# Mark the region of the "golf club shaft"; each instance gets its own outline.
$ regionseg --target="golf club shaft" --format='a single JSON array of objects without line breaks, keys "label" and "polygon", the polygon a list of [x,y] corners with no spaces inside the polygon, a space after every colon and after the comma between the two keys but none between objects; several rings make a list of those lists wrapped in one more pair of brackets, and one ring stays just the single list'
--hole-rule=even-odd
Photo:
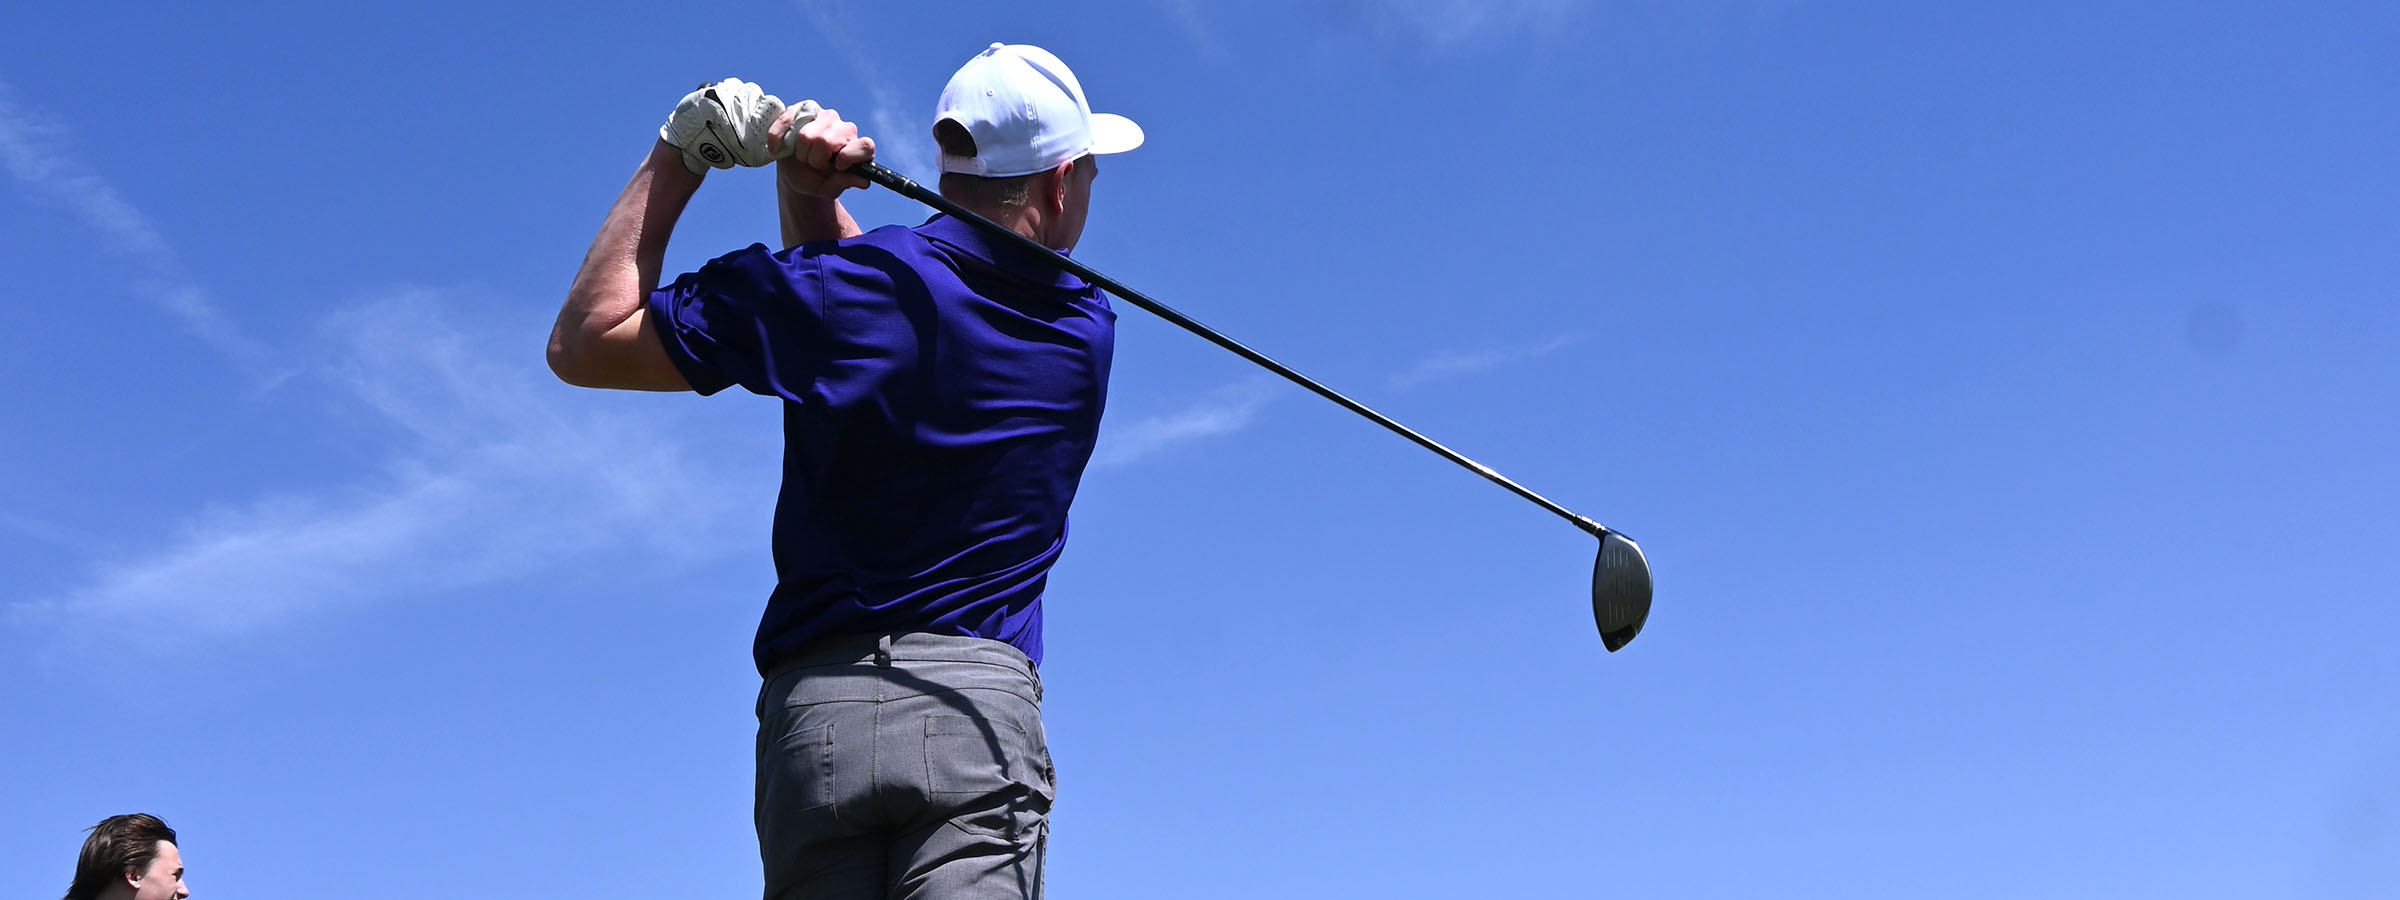
[{"label": "golf club shaft", "polygon": [[869,180],[1053,261],[1056,265],[1153,314],[1269,370],[1420,445],[1567,520],[1593,535],[1604,536],[1611,531],[1594,520],[1577,514],[1503,476],[1493,470],[1312,379],[1103,274],[969,210],[883,166],[869,161],[851,169]]}]

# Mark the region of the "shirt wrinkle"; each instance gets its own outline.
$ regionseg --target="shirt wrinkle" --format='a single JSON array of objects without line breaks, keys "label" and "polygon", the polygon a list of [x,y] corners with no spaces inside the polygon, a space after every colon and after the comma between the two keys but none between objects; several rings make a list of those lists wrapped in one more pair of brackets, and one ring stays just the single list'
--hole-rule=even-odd
[{"label": "shirt wrinkle", "polygon": [[[1040,287],[1067,293],[1080,293],[1090,290],[1090,285],[1072,273],[1037,255],[988,235],[961,220],[944,215],[937,215],[913,231],[931,243],[978,261],[999,274]],[[1068,251],[1054,251],[1065,257]]]}]

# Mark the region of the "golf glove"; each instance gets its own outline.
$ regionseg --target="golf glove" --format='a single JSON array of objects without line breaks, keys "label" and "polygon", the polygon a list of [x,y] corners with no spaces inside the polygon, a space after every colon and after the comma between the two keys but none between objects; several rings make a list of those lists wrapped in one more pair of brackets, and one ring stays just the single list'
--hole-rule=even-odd
[{"label": "golf glove", "polygon": [[731,78],[704,86],[684,96],[660,131],[660,139],[682,151],[683,163],[695,174],[703,174],[709,167],[724,169],[740,166],[764,166],[776,157],[768,150],[768,126],[784,111],[784,103],[755,84]]}]

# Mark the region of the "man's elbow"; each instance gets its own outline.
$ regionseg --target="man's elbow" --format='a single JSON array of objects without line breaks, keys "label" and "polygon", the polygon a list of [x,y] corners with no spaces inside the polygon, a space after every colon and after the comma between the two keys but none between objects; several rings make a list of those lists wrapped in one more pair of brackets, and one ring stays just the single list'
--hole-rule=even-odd
[{"label": "man's elbow", "polygon": [[590,358],[591,354],[585,352],[579,343],[571,341],[564,333],[554,333],[549,341],[546,352],[546,361],[553,374],[563,382],[572,386],[591,388],[600,386],[597,382],[597,374]]},{"label": "man's elbow", "polygon": [[598,334],[570,332],[553,336],[545,356],[552,373],[564,383],[577,387],[608,390],[683,391],[690,389],[683,375],[675,367],[659,343],[640,330],[621,328]]}]

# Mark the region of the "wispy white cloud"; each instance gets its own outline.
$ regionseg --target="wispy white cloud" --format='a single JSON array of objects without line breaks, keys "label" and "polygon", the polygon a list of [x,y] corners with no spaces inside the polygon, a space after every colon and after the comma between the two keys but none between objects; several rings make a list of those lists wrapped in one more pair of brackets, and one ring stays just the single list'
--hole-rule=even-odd
[{"label": "wispy white cloud", "polygon": [[[406,291],[361,304],[332,316],[319,340],[332,349],[303,379],[332,388],[336,409],[365,412],[362,422],[400,435],[373,475],[332,489],[297,488],[193,516],[174,537],[144,551],[98,561],[85,582],[58,595],[14,603],[7,611],[16,624],[59,630],[72,639],[145,622],[148,633],[239,636],[309,613],[526,576],[613,551],[647,560],[701,558],[737,542],[734,511],[765,504],[763,488],[718,482],[730,475],[720,459],[699,466],[665,421],[625,411],[635,397],[572,391],[550,378],[524,340],[460,329],[438,311],[458,307],[433,291]],[[772,472],[760,471],[749,481],[772,484]]]},{"label": "wispy white cloud", "polygon": [[1141,417],[1119,426],[1112,420],[1105,424],[1092,464],[1103,467],[1129,464],[1180,444],[1229,434],[1250,425],[1265,406],[1274,399],[1278,382],[1272,376],[1258,375],[1215,390],[1198,401],[1172,412]]},{"label": "wispy white cloud", "polygon": [[[1091,465],[1098,467],[1113,467],[1134,463],[1178,446],[1231,434],[1254,424],[1262,410],[1280,394],[1282,382],[1274,376],[1261,373],[1214,390],[1188,405],[1166,412],[1127,418],[1118,415],[1107,420]],[[1403,389],[1424,383],[1470,374],[1513,362],[1544,356],[1582,340],[1579,336],[1563,335],[1536,343],[1433,355],[1389,379],[1391,387]]]},{"label": "wispy white cloud", "polygon": [[[1313,26],[1415,53],[1443,53],[1488,47],[1505,42],[1510,46],[1564,42],[1590,11],[1599,8],[1604,0],[1303,0],[1274,8],[1300,20],[1276,23],[1281,28]],[[1217,20],[1232,12],[1202,0],[1152,0],[1204,57],[1220,61],[1229,54],[1220,33],[1239,34],[1262,27],[1259,23],[1234,24]],[[1713,3],[1732,0],[1704,0]]]},{"label": "wispy white cloud", "polygon": [[1403,37],[1422,41],[1440,49],[1449,49],[1503,37],[1558,35],[1587,10],[1598,5],[1597,0],[1382,0],[1378,2],[1355,2],[1350,4],[1360,23],[1380,38]]},{"label": "wispy white cloud", "polygon": [[73,552],[91,553],[102,545],[94,535],[60,524],[0,508],[0,528]]},{"label": "wispy white cloud", "polygon": [[1216,37],[1217,27],[1208,19],[1206,0],[1156,0],[1203,56],[1216,61],[1223,61],[1227,55],[1223,43]]},{"label": "wispy white cloud", "polygon": [[66,129],[19,101],[14,87],[0,81],[0,164],[29,194],[63,210],[98,233],[105,242],[105,250],[123,257],[137,277],[133,287],[172,315],[189,332],[260,379],[277,379],[262,345],[242,332],[186,273],[176,253],[150,218],[129,202],[101,176],[81,164]]},{"label": "wispy white cloud", "polygon": [[1463,351],[1448,351],[1425,358],[1407,370],[1390,376],[1386,381],[1389,386],[1400,389],[1475,373],[1506,364],[1541,357],[1583,340],[1578,335],[1562,335],[1541,342]]},{"label": "wispy white cloud", "polygon": [[[826,3],[800,2],[799,7],[810,17],[814,34],[821,46],[832,48],[851,72],[868,88],[870,105],[861,119],[831,98],[813,98],[838,110],[845,118],[861,124],[862,134],[875,140],[878,162],[902,174],[922,180],[934,174],[936,157],[931,135],[931,112],[935,98],[931,90],[906,91],[896,88],[862,43]],[[785,97],[794,103],[803,98]]]},{"label": "wispy white cloud", "polygon": [[472,305],[438,291],[400,289],[330,314],[299,360],[268,371],[269,354],[187,273],[162,229],[78,158],[64,128],[21,103],[12,87],[0,81],[0,166],[33,198],[58,208],[96,233],[105,252],[128,258],[133,288],[208,346],[269,384],[291,380],[276,402],[330,401],[325,427],[352,424],[390,433],[367,475],[336,484],[302,483],[188,514],[180,526],[141,545],[142,535],[87,536],[22,514],[0,512],[0,527],[60,546],[91,561],[83,578],[49,594],[7,599],[0,620],[44,633],[54,648],[71,649],[97,635],[235,636],[265,629],[313,612],[537,575],[577,560],[702,558],[744,543],[736,512],[762,509],[772,497],[771,453],[759,447],[757,471],[698,454],[660,415],[672,411],[630,395],[574,391],[551,379],[526,336],[547,324],[476,326]]}]

